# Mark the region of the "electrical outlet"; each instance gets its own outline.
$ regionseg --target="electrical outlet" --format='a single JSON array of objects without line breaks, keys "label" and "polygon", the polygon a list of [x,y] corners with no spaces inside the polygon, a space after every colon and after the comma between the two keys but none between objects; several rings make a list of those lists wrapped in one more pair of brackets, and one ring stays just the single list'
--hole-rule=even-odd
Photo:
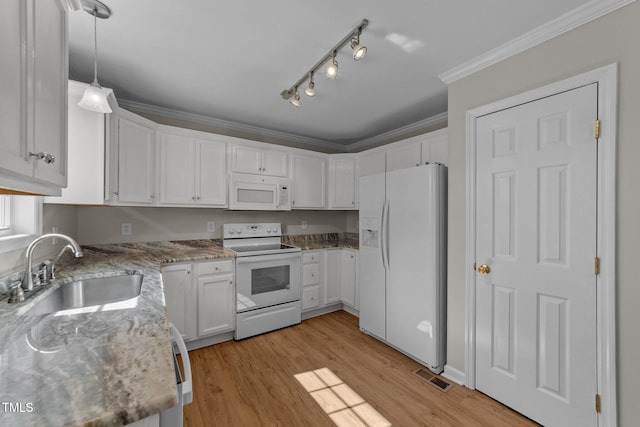
[{"label": "electrical outlet", "polygon": [[131,235],[132,233],[132,224],[128,223],[122,223],[121,226],[121,235],[125,236],[126,235]]},{"label": "electrical outlet", "polygon": [[215,222],[213,221],[208,221],[207,224],[207,232],[211,232],[211,233],[215,232]]},{"label": "electrical outlet", "polygon": [[301,228],[303,229],[303,230],[308,228],[308,225],[306,220],[302,220]]}]

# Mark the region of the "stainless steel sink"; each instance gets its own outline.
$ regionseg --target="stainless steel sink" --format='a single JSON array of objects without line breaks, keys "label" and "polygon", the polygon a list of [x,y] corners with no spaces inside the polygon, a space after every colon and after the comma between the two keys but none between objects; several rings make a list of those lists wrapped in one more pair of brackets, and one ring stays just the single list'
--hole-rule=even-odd
[{"label": "stainless steel sink", "polygon": [[139,274],[127,275],[81,280],[64,284],[49,294],[29,311],[29,315],[39,315],[66,310],[101,305],[118,302],[134,298],[140,295],[143,275]]}]

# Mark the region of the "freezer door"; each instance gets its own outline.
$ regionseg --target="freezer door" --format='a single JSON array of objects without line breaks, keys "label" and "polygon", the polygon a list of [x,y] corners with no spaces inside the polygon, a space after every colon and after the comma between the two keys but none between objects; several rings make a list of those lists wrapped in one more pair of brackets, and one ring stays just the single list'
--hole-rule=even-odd
[{"label": "freezer door", "polygon": [[442,198],[442,178],[443,166],[429,165],[388,172],[386,183],[388,205],[386,227],[388,234],[388,261],[386,299],[387,327],[386,341],[436,371],[442,370],[444,349],[444,325],[442,313],[445,309],[442,255],[446,249],[441,241],[443,226],[440,210],[444,209]]},{"label": "freezer door", "polygon": [[359,225],[360,229],[359,272],[360,299],[359,312],[360,326],[361,330],[384,340],[386,336],[385,280],[385,272],[382,255],[383,247],[382,234],[384,230],[382,222],[382,214],[385,202],[385,173],[360,177],[359,185]]}]

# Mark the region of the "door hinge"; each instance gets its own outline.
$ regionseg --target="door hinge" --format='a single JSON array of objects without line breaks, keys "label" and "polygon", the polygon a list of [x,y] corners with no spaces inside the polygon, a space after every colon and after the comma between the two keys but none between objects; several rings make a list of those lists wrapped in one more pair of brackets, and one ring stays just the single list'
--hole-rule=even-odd
[{"label": "door hinge", "polygon": [[596,120],[595,123],[595,138],[598,139],[600,138],[600,120]]},{"label": "door hinge", "polygon": [[595,275],[599,275],[599,257],[595,256],[597,257],[594,257],[594,273]]},{"label": "door hinge", "polygon": [[596,394],[595,397],[595,408],[597,413],[601,413],[601,398],[599,394]]}]

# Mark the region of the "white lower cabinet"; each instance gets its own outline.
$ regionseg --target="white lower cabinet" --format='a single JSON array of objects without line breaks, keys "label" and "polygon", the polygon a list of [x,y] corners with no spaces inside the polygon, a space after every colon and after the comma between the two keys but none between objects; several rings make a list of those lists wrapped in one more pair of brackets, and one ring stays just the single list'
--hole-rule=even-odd
[{"label": "white lower cabinet", "polygon": [[332,305],[340,302],[354,309],[358,309],[357,259],[358,251],[352,249],[333,248],[320,250],[303,252],[303,274],[302,311],[308,311]]},{"label": "white lower cabinet", "polygon": [[234,304],[235,300],[235,289],[233,277],[233,260],[209,262],[196,264],[197,274],[197,290],[198,338],[219,333],[228,332],[234,330],[235,316]]},{"label": "white lower cabinet", "polygon": [[341,259],[342,249],[326,249],[326,303],[329,304],[341,302]]},{"label": "white lower cabinet", "polygon": [[343,303],[357,309],[359,308],[358,279],[357,274],[358,269],[357,266],[358,251],[349,249],[342,249],[341,254],[341,272],[340,276],[341,290],[341,299]]},{"label": "white lower cabinet", "polygon": [[178,329],[186,341],[191,341],[221,333],[233,331],[235,327],[235,307],[234,264],[232,259],[183,264],[174,264],[161,267],[165,296],[169,319]]}]

